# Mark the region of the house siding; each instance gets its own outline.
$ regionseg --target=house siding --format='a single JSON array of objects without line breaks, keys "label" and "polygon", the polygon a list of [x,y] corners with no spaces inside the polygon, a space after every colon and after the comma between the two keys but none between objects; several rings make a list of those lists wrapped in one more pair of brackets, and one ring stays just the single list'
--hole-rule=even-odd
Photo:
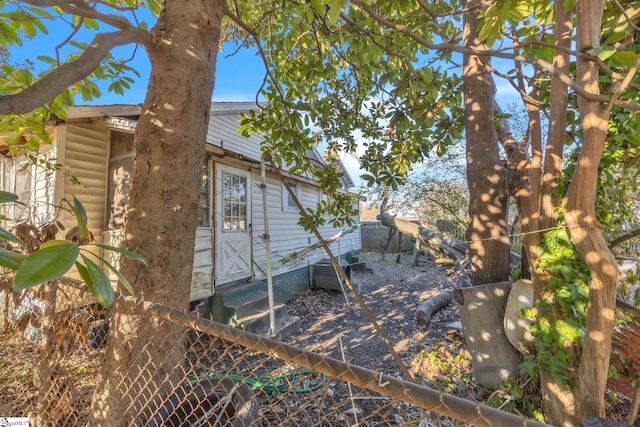
[{"label": "house siding", "polygon": [[[265,230],[263,212],[267,211],[267,220],[269,224],[271,269],[276,287],[282,291],[282,296],[286,298],[308,287],[308,266],[328,256],[322,247],[309,254],[281,265],[281,260],[316,243],[318,238],[297,224],[300,217],[300,212],[283,209],[283,193],[281,179],[274,173],[267,173],[266,206],[263,206],[263,195],[259,185],[262,181],[259,159],[261,138],[257,135],[247,138],[237,134],[238,122],[241,114],[237,111],[218,111],[211,114],[208,131],[207,142],[229,151],[231,155],[224,157],[213,156],[214,164],[212,178],[216,176],[216,168],[224,164],[250,171],[251,181],[250,191],[252,208],[249,217],[251,224],[253,279],[257,281],[266,280],[267,254],[263,237]],[[91,124],[62,124],[56,127],[57,157],[66,168],[57,175],[55,200],[59,202],[64,197],[71,200],[74,195],[82,202],[89,220],[89,228],[97,239],[118,247],[123,230],[107,231],[107,208],[111,138],[109,126],[95,122]],[[213,227],[201,227],[197,229],[194,256],[194,272],[189,300],[194,301],[206,298],[214,294],[214,264],[216,245]],[[310,184],[310,178],[300,179],[289,177],[298,183],[300,200],[304,207],[314,207],[321,199],[321,192],[318,186]],[[337,257],[360,249],[360,231],[356,230],[330,246]],[[344,228],[333,228],[329,223],[319,228],[322,238],[333,237]],[[67,230],[75,226],[75,218],[66,212],[61,219]],[[69,180],[73,175],[81,185],[71,184]],[[215,208],[217,203],[212,193],[211,207]],[[219,191],[217,183],[212,186],[212,191]]]},{"label": "house siding", "polygon": [[208,127],[207,142],[218,147],[235,152],[247,158],[255,160],[260,160],[261,156],[260,146],[261,140],[259,136],[255,134],[248,138],[238,134],[237,131],[239,125],[238,122],[241,118],[240,113],[232,113],[234,114],[216,115],[211,115]]},{"label": "house siding", "polygon": [[213,229],[208,227],[199,227],[196,231],[193,272],[190,295],[190,302],[208,297],[214,293],[213,284],[213,271],[214,267],[213,260]]},{"label": "house siding", "polygon": [[[279,261],[293,253],[302,251],[318,241],[315,234],[305,231],[298,223],[300,212],[283,210],[283,196],[282,185],[278,177],[274,174],[267,174],[267,216],[270,238],[271,270],[274,277],[284,275],[280,280],[283,288],[289,288],[290,292],[296,287],[293,282],[302,283],[303,287],[308,285],[308,271],[305,267],[329,256],[322,247],[311,253],[281,265]],[[264,235],[264,210],[262,190],[255,184],[252,190],[253,205],[252,224],[253,234],[255,279],[266,279],[266,250],[264,242],[260,236]],[[360,247],[360,235],[358,229],[330,245],[331,250],[336,257],[343,256],[348,252],[358,251]],[[303,207],[314,207],[320,201],[320,192],[319,187],[299,182],[299,196]],[[317,228],[324,239],[331,237],[339,233],[344,228],[335,228],[328,223]],[[252,171],[254,182],[262,183],[260,171],[256,169]],[[299,280],[305,276],[305,280]]]},{"label": "house siding", "polygon": [[[56,137],[56,142],[58,153],[58,161],[65,166],[58,177],[56,184],[56,201],[60,202],[64,197],[72,204],[74,196],[81,202],[86,212],[88,228],[98,243],[102,241],[105,224],[105,216],[107,177],[107,168],[109,149],[109,132],[106,127],[87,124],[81,125],[59,125]],[[65,228],[64,233],[68,232],[77,225],[76,217],[64,210],[60,219]],[[74,266],[66,275],[72,278],[82,280]],[[99,256],[103,256],[101,249],[95,246],[88,246],[86,249]],[[78,179],[79,184],[74,184],[69,180],[73,177]]]}]

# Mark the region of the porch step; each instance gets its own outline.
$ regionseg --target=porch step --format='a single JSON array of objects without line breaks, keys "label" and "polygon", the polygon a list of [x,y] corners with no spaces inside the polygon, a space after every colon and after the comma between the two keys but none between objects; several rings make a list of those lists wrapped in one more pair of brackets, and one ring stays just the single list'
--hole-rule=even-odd
[{"label": "porch step", "polygon": [[242,299],[228,301],[226,293],[224,303],[225,319],[236,318],[242,318],[251,315],[268,307],[268,293],[259,289],[253,294]]},{"label": "porch step", "polygon": [[[237,284],[223,288],[217,294],[221,301],[220,307],[223,314],[223,322],[231,326],[260,334],[268,334],[270,326],[270,320],[268,295],[266,285],[263,281],[249,283]],[[285,304],[277,304],[274,308],[274,312],[276,324],[275,337],[281,337],[296,331],[300,326],[300,319],[289,315]]]},{"label": "porch step", "polygon": [[225,286],[215,291],[224,294],[224,302],[225,306],[250,299],[267,292],[266,285],[263,281],[256,281],[247,283],[237,284],[230,286]]}]

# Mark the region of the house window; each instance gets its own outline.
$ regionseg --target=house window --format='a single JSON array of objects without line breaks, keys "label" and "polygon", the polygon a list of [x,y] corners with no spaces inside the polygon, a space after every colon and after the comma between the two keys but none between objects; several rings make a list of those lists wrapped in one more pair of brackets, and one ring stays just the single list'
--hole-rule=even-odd
[{"label": "house window", "polygon": [[16,222],[25,221],[30,219],[30,214],[33,203],[32,186],[32,164],[23,158],[10,160],[3,157],[2,167],[3,171],[2,184],[2,190],[16,194],[20,203],[15,203],[7,204],[2,207],[2,214]]},{"label": "house window", "polygon": [[247,230],[247,177],[228,172],[223,172],[223,230],[228,231]]},{"label": "house window", "polygon": [[211,198],[210,189],[211,185],[210,176],[210,159],[206,157],[202,169],[202,173],[199,190],[198,211],[198,227],[211,227]]},{"label": "house window", "polygon": [[32,181],[31,166],[28,162],[24,162],[16,166],[14,178],[15,178],[13,191],[19,196],[19,201],[24,203],[27,205],[18,205],[14,206],[13,218],[12,219],[17,222],[21,221],[28,220],[30,216],[30,210],[32,199]]},{"label": "house window", "polygon": [[[293,211],[297,212],[298,208],[294,200],[284,184],[282,185],[282,189],[283,211]],[[298,200],[300,200],[300,189],[298,184],[294,182],[287,182],[287,183],[292,192],[293,192]]]}]

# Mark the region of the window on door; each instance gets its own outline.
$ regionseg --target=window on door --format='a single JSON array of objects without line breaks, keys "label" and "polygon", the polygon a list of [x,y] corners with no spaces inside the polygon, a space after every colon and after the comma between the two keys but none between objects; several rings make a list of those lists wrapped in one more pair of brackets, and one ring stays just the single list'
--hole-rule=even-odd
[{"label": "window on door", "polygon": [[230,231],[247,230],[247,177],[228,172],[223,172],[223,231]]}]

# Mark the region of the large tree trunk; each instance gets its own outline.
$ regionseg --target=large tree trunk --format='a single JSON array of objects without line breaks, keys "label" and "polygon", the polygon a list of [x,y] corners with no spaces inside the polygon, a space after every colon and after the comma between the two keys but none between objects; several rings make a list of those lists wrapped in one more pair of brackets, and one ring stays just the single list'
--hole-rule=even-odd
[{"label": "large tree trunk", "polygon": [[[495,89],[491,75],[489,58],[465,54],[464,59],[464,89],[467,174],[470,196],[469,214],[470,220],[467,236],[470,242],[469,247],[472,281],[474,285],[479,285],[509,280],[509,256],[510,248],[506,228],[507,200],[506,171],[500,160],[497,135],[495,130],[493,109],[495,97]],[[488,47],[478,39],[479,23],[478,15],[484,0],[471,0],[466,3],[468,8],[473,11],[464,15],[464,46],[485,51]]]},{"label": "large tree trunk", "polygon": [[[121,266],[122,272],[132,283],[138,295],[144,299],[182,310],[188,307],[195,237],[198,187],[200,180],[211,100],[224,3],[219,1],[201,0],[187,1],[167,0],[153,31],[153,42],[146,46],[152,67],[147,94],[135,135],[135,173],[123,246],[141,253],[147,260],[147,266],[126,259]],[[148,399],[159,398],[172,381],[172,371],[181,362],[182,354],[179,331],[162,331],[154,318],[131,310],[121,303],[117,303],[113,314],[104,369],[103,381],[94,398],[93,425],[127,425],[146,416]]]},{"label": "large tree trunk", "polygon": [[[507,231],[508,181],[507,171],[500,158],[494,113],[495,97],[495,87],[491,73],[490,57],[465,54],[463,83],[464,95],[467,172],[470,199],[469,208],[470,220],[467,236],[471,266],[471,279],[474,286],[485,285],[472,292],[473,298],[465,298],[461,313],[466,345],[472,355],[472,370],[478,381],[488,387],[495,387],[503,380],[514,373],[518,358],[513,348],[507,339],[503,329],[504,309],[508,297],[510,244]],[[480,51],[488,49],[486,45],[478,39],[480,10],[487,0],[468,0],[465,5],[471,12],[464,14],[464,46]],[[504,355],[508,355],[508,366],[504,366]],[[497,282],[507,285],[496,288]]]},{"label": "large tree trunk", "polygon": [[[574,174],[563,202],[564,211],[572,241],[589,269],[591,276],[587,320],[580,367],[577,400],[577,414],[580,419],[605,415],[604,394],[608,374],[613,326],[618,269],[617,264],[606,243],[601,224],[596,220],[595,207],[599,164],[603,153],[608,128],[609,112],[601,104],[579,96],[578,103],[583,131],[583,145],[578,158]],[[577,50],[590,49],[599,46],[605,0],[578,0],[576,4]],[[594,61],[579,57],[577,67],[577,78],[580,85],[590,93],[599,94],[599,68]]]}]

